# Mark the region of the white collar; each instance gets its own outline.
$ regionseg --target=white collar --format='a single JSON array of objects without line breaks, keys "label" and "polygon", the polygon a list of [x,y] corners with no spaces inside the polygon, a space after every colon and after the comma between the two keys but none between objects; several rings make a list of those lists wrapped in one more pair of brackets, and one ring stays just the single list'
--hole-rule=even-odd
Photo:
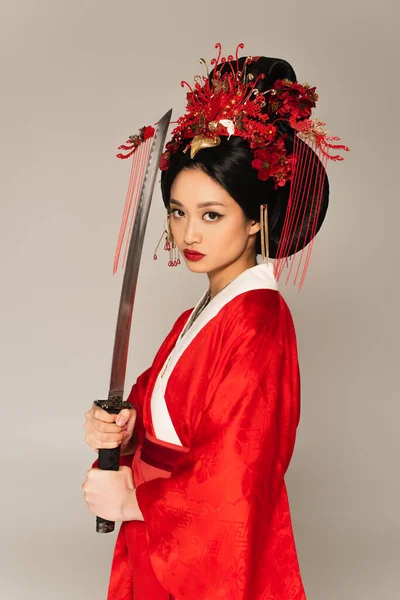
[{"label": "white collar", "polygon": [[278,286],[273,273],[273,266],[270,261],[269,264],[261,263],[244,271],[217,294],[205,307],[195,320],[189,329],[185,332],[186,327],[195,313],[209,293],[208,288],[192,311],[173,348],[157,378],[151,400],[151,410],[153,427],[157,437],[178,445],[182,445],[171,420],[165,400],[165,392],[170,375],[184,352],[204,326],[228,303],[237,296],[245,292],[258,289],[270,289],[277,290]]},{"label": "white collar", "polygon": [[210,320],[216,316],[223,307],[237,296],[248,291],[259,289],[267,289],[278,290],[278,283],[274,276],[273,269],[273,264],[270,260],[269,263],[264,263],[258,264],[244,271],[234,279],[213,298],[206,306],[196,319],[189,329],[185,331],[187,326],[198,308],[205,300],[209,292],[208,288],[201,297],[199,301],[193,309],[177,340],[176,344],[171,354],[168,366],[163,375],[163,380],[166,384],[169,377],[178,360],[187,347],[200,331]]}]

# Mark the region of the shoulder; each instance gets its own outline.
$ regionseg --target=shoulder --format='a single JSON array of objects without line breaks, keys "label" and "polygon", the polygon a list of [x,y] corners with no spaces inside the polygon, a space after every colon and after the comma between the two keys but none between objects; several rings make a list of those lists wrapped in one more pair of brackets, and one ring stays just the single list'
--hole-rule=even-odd
[{"label": "shoulder", "polygon": [[297,344],[295,331],[290,311],[287,304],[278,290],[259,289],[246,292],[236,297],[221,310],[219,317],[221,336],[221,351],[226,363],[225,368],[229,370],[234,367],[236,376],[252,377],[256,380],[264,376],[262,372],[275,368],[280,369],[279,364],[289,356],[297,357]]},{"label": "shoulder", "polygon": [[219,323],[218,338],[220,342],[216,359],[212,371],[213,376],[209,390],[212,398],[214,393],[222,393],[224,383],[240,391],[240,397],[252,390],[260,394],[264,391],[268,390],[271,382],[281,381],[285,373],[294,373],[297,369],[297,348],[295,332],[289,307],[278,290],[259,289],[245,292],[234,298],[222,308],[217,317]]},{"label": "shoulder", "polygon": [[250,337],[255,334],[269,331],[269,334],[276,332],[283,327],[293,327],[293,322],[289,307],[279,291],[268,289],[255,289],[243,293],[237,296],[224,306],[221,312],[220,317],[224,322],[226,333],[230,332],[234,335],[239,325],[242,331],[246,331]]}]

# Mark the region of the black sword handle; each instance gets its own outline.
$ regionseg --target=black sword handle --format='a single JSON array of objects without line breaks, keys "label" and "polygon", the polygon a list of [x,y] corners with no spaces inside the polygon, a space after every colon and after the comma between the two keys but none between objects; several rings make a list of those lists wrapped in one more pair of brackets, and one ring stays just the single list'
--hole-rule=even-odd
[{"label": "black sword handle", "polygon": [[[120,446],[112,449],[99,449],[98,462],[98,468],[104,470],[119,471],[120,450]],[[118,414],[122,409],[127,408],[131,409],[132,405],[127,402],[123,402],[121,396],[114,396],[107,400],[96,400],[94,404],[105,410],[110,414]],[[96,519],[96,532],[101,533],[108,533],[114,531],[115,526],[115,522],[107,520],[97,516]]]}]

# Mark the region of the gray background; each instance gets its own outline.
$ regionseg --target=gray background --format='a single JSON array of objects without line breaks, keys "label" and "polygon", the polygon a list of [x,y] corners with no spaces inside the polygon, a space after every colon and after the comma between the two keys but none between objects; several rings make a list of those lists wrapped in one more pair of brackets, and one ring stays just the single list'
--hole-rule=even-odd
[{"label": "gray background", "polygon": [[[97,536],[80,488],[94,455],[83,443],[84,413],[96,397],[106,397],[115,324],[122,277],[110,275],[130,166],[115,158],[117,146],[144,124],[152,124],[171,106],[174,120],[183,113],[186,96],[179,83],[203,72],[199,57],[211,62],[216,41],[222,42],[225,55],[235,52],[237,43],[245,42],[244,53],[284,57],[294,65],[299,81],[315,84],[320,95],[316,114],[353,149],[343,164],[330,164],[331,202],[327,219],[315,243],[307,279],[300,296],[292,285],[280,287],[296,323],[302,379],[302,414],[295,452],[287,477],[293,522],[304,583],[309,600],[394,600],[400,597],[399,555],[398,402],[398,241],[399,237],[398,158],[398,2],[324,1],[244,2],[170,2],[22,0],[3,0],[0,6],[1,81],[0,108],[1,221],[1,373],[3,466],[1,480],[1,597],[32,600],[105,599],[115,535]],[[127,389],[147,366],[178,315],[194,304],[207,285],[206,277],[193,275],[184,267],[169,270],[165,254],[155,263],[151,255],[163,228],[164,212],[158,187],[149,219],[135,310]]]}]

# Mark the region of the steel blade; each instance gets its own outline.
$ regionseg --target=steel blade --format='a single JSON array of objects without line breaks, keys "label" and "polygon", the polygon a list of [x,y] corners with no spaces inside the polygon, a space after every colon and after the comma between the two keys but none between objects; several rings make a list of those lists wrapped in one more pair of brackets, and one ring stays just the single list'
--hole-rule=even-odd
[{"label": "steel blade", "polygon": [[138,276],[145,232],[160,160],[172,113],[172,108],[161,118],[156,127],[150,150],[149,158],[143,183],[130,241],[123,280],[115,337],[110,382],[109,399],[117,397],[122,400],[124,389],[132,317]]}]

